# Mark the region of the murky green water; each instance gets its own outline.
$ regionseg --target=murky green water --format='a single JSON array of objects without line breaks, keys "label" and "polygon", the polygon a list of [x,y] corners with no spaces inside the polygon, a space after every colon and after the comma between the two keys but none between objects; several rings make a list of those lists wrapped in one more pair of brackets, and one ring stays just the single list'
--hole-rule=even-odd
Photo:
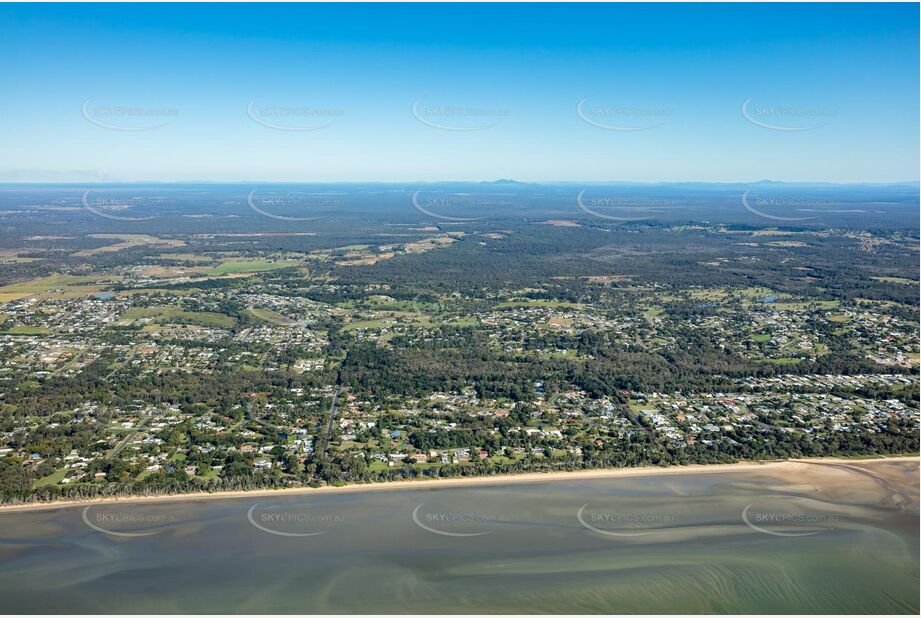
[{"label": "murky green water", "polygon": [[[695,613],[700,612],[919,613],[919,552],[916,464],[888,464],[885,480],[842,468],[822,471],[817,481],[790,480],[762,473],[691,474],[539,484],[317,495],[284,498],[200,501],[0,513],[0,612],[97,612],[486,613]],[[836,481],[833,488],[821,487],[822,479]]]}]

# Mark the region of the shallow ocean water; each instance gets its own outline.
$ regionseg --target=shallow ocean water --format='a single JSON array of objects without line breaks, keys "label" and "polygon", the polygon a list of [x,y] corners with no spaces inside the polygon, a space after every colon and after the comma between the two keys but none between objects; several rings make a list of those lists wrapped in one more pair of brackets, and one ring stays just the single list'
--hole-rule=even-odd
[{"label": "shallow ocean water", "polygon": [[722,472],[481,486],[111,505],[0,513],[0,611],[32,613],[134,612],[299,613],[693,613],[919,613],[918,462],[856,463],[852,466],[814,465],[801,474]]}]

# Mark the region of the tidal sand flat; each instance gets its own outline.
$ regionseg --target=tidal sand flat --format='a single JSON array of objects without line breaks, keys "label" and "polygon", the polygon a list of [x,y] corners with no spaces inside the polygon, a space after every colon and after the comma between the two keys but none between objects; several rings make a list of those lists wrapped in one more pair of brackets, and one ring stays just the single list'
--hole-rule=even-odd
[{"label": "tidal sand flat", "polygon": [[0,612],[123,612],[454,613],[477,612],[582,613],[919,613],[918,460],[886,461],[820,461],[714,473],[686,472],[630,477],[557,479],[545,482],[412,488],[387,491],[302,494],[182,501],[97,504],[0,513]]}]

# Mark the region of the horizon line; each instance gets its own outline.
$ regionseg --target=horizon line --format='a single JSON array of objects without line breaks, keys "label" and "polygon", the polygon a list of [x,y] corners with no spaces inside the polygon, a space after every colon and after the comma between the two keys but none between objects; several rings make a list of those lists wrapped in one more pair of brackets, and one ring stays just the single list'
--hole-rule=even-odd
[{"label": "horizon line", "polygon": [[142,184],[328,184],[333,185],[354,184],[402,185],[425,184],[506,184],[531,185],[601,184],[662,185],[693,184],[726,185],[784,184],[791,185],[881,186],[908,185],[921,185],[921,179],[911,180],[877,181],[843,181],[809,180],[797,181],[765,179],[752,181],[744,180],[665,180],[649,181],[627,180],[558,180],[520,181],[513,179],[471,180],[415,180],[397,181],[375,180],[258,180],[250,179],[228,180],[167,180],[147,179],[145,180],[94,180],[90,181],[72,180],[0,180],[0,185],[119,185]]}]

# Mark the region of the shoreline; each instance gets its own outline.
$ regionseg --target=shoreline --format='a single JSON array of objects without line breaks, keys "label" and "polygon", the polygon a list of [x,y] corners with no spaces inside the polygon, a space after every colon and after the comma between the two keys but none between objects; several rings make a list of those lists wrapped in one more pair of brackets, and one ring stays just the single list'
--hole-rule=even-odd
[{"label": "shoreline", "polygon": [[880,457],[860,459],[845,457],[827,457],[749,461],[725,464],[696,464],[664,466],[645,466],[567,471],[533,472],[480,476],[406,480],[351,484],[339,486],[295,487],[275,489],[234,490],[156,495],[131,495],[21,504],[0,505],[0,515],[7,512],[36,511],[95,505],[126,503],[160,503],[190,501],[239,499],[261,497],[287,497],[299,495],[334,493],[348,493],[420,489],[522,484],[565,481],[591,480],[626,477],[741,472],[789,467],[811,463],[846,463],[853,464],[891,461],[904,462],[920,462],[919,455],[896,455],[889,457]]}]

